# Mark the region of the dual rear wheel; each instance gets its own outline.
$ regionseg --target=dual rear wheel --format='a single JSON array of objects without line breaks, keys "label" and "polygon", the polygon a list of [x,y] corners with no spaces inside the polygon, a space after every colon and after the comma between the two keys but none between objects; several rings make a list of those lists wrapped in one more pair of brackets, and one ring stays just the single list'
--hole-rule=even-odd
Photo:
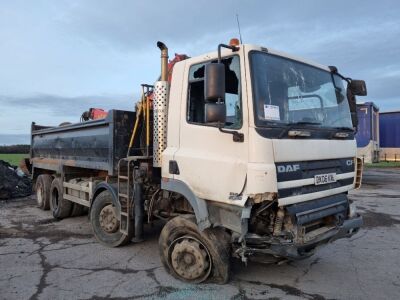
[{"label": "dual rear wheel", "polygon": [[50,203],[50,207],[54,218],[58,219],[62,219],[70,216],[72,211],[73,205],[73,203],[63,198],[63,187],[62,180],[60,177],[56,177],[52,182],[51,186]]},{"label": "dual rear wheel", "polygon": [[36,194],[37,205],[40,209],[45,210],[51,209],[53,216],[58,219],[62,219],[67,217],[71,217],[78,216],[85,214],[87,211],[84,206],[74,203],[63,198],[63,186],[61,178],[57,177],[53,178],[53,176],[48,174],[42,174],[37,177],[35,186]]},{"label": "dual rear wheel", "polygon": [[44,210],[48,210],[50,207],[50,193],[51,185],[53,178],[51,175],[45,174],[43,174],[38,176],[35,187],[36,195],[37,206],[41,209]]}]

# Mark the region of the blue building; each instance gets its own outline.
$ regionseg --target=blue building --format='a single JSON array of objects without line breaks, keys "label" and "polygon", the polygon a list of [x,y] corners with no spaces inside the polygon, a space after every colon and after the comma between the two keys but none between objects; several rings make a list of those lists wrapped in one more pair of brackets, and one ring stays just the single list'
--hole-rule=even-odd
[{"label": "blue building", "polygon": [[379,129],[380,133],[380,139],[381,159],[391,161],[400,161],[400,111],[395,111],[391,112],[386,112],[380,113]]}]

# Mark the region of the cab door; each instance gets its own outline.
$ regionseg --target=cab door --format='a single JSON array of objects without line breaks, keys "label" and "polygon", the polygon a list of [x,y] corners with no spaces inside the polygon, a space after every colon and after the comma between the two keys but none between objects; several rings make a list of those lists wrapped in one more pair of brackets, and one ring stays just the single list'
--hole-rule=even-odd
[{"label": "cab door", "polygon": [[225,66],[226,89],[225,100],[227,115],[224,129],[228,131],[236,131],[244,135],[243,141],[238,142],[233,140],[233,134],[221,132],[215,124],[205,124],[204,119],[205,108],[204,85],[204,74],[205,64],[214,61],[209,57],[187,60],[185,71],[184,88],[182,94],[179,147],[174,156],[180,172],[173,177],[187,184],[198,198],[228,203],[233,203],[238,201],[246,183],[246,178],[248,155],[248,115],[244,83],[244,67],[243,56],[237,52],[225,51],[230,56],[225,56],[222,61]]}]

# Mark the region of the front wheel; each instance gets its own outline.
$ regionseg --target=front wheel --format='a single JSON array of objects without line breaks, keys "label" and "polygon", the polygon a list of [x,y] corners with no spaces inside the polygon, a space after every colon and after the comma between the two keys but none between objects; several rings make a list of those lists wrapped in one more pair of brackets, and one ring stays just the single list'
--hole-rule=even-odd
[{"label": "front wheel", "polygon": [[227,282],[229,278],[230,263],[229,236],[223,228],[217,228],[207,229],[201,232],[198,230],[194,216],[187,215],[176,217],[168,222],[164,227],[159,238],[159,248],[162,263],[168,273],[181,280],[193,283],[199,283],[208,280],[223,284]]},{"label": "front wheel", "polygon": [[90,219],[93,231],[96,238],[100,243],[109,247],[117,247],[128,243],[132,239],[133,233],[133,224],[129,224],[130,229],[128,235],[126,235],[120,232],[120,222],[117,210],[113,204],[112,199],[112,195],[107,191],[103,191],[96,197],[90,211]]}]

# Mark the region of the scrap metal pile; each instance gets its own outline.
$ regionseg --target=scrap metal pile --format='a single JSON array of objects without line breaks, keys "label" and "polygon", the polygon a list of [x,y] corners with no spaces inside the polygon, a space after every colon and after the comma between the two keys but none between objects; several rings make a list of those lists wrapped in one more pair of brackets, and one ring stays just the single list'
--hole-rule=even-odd
[{"label": "scrap metal pile", "polygon": [[0,200],[4,200],[12,198],[25,197],[31,195],[32,191],[32,184],[31,179],[20,169],[22,168],[12,166],[8,163],[0,159]]}]

